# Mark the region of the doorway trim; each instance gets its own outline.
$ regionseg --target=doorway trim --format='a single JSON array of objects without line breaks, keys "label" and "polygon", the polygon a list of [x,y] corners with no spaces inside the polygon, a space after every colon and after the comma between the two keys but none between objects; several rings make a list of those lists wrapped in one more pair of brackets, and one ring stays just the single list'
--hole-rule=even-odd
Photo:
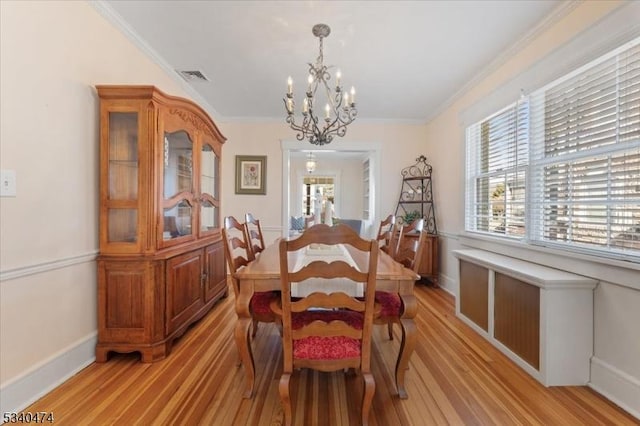
[{"label": "doorway trim", "polygon": [[309,151],[356,152],[368,153],[371,180],[370,181],[370,192],[373,196],[372,207],[373,205],[373,215],[366,221],[366,225],[363,234],[371,238],[371,225],[378,222],[380,215],[380,187],[381,177],[380,173],[381,145],[379,141],[374,142],[342,141],[335,142],[328,147],[327,146],[317,147],[302,141],[292,140],[281,140],[282,158],[282,237],[288,237],[290,212],[291,202],[290,198],[291,162],[291,152]]}]

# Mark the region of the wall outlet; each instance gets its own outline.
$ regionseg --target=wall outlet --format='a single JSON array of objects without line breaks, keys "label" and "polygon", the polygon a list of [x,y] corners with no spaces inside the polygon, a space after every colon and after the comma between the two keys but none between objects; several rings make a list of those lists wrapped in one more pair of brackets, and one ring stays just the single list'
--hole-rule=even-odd
[{"label": "wall outlet", "polygon": [[15,170],[0,170],[0,197],[16,197],[16,174]]}]

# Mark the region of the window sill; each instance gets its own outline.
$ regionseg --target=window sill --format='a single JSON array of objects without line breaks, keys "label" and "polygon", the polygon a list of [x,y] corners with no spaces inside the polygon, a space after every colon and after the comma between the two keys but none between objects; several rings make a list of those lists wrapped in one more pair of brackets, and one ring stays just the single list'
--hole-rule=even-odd
[{"label": "window sill", "polygon": [[546,247],[528,244],[522,242],[506,240],[501,238],[467,232],[462,232],[457,236],[461,245],[485,250],[550,267],[631,288],[640,290],[640,263],[613,259]]}]

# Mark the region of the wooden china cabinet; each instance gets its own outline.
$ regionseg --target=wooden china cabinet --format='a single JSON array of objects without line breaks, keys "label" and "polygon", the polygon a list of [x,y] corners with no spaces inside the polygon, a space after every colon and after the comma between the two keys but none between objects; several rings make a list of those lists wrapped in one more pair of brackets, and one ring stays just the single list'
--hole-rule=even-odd
[{"label": "wooden china cabinet", "polygon": [[162,359],[170,352],[173,339],[184,333],[190,325],[200,318],[221,298],[227,296],[226,273],[221,231],[220,206],[220,184],[221,152],[225,138],[205,111],[189,100],[166,95],[152,86],[97,86],[100,103],[100,252],[97,263],[98,283],[98,340],[95,359],[100,363],[107,360],[109,352],[140,352],[143,363]]}]

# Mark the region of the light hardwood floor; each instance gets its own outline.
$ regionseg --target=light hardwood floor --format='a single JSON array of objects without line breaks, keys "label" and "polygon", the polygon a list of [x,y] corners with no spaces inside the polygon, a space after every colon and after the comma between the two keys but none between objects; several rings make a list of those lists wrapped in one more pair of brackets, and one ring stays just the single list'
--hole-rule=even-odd
[{"label": "light hardwood floor", "polygon": [[[399,347],[399,327],[392,342],[386,335],[386,326],[375,327],[372,366],[377,386],[370,421],[371,425],[530,425],[637,425],[638,421],[587,387],[543,387],[462,322],[455,317],[453,298],[443,290],[419,285],[416,289],[419,305],[416,320],[419,332],[417,348],[411,359],[407,379],[408,400],[401,400],[395,395],[393,375],[395,358]],[[282,360],[278,332],[273,324],[262,324],[252,344],[258,368],[256,396],[250,400],[241,398],[243,378],[232,336],[234,322],[233,297],[229,296],[177,341],[169,358],[152,364],[142,364],[134,354],[112,356],[107,363],[91,365],[24,411],[52,411],[57,425],[130,425],[134,424],[183,425],[278,425],[282,420],[278,389]],[[358,421],[358,410],[362,389],[359,378],[340,373],[316,373],[303,370],[293,377],[292,390],[296,425],[355,425]]]}]

